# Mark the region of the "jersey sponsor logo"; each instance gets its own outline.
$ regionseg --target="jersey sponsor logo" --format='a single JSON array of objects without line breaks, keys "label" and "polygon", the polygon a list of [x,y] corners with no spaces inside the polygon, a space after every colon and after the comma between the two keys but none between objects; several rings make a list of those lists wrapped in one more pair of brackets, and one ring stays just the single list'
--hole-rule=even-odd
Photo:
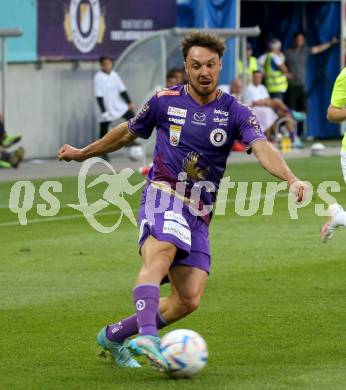
[{"label": "jersey sponsor logo", "polygon": [[163,233],[172,235],[176,237],[181,241],[190,246],[191,244],[191,234],[190,230],[184,227],[178,223],[174,221],[165,221],[164,224],[163,229]]},{"label": "jersey sponsor logo", "polygon": [[213,122],[218,123],[219,126],[227,126],[228,124],[228,117],[225,118],[215,117],[213,118]]},{"label": "jersey sponsor logo", "polygon": [[190,122],[197,125],[207,126],[206,125],[205,121],[206,119],[206,114],[201,112],[195,112],[193,116],[193,119],[195,119]]},{"label": "jersey sponsor logo", "polygon": [[167,90],[164,89],[162,90],[157,93],[157,97],[168,96],[180,96],[180,92],[179,91],[171,90],[167,89]]},{"label": "jersey sponsor logo", "polygon": [[206,114],[202,112],[195,112],[193,116],[194,120],[198,122],[204,122],[206,118]]},{"label": "jersey sponsor logo", "polygon": [[229,116],[229,112],[225,111],[221,109],[214,109],[214,114],[221,115],[228,117]]},{"label": "jersey sponsor logo", "polygon": [[179,144],[181,132],[182,126],[174,125],[170,125],[169,129],[170,133],[170,143],[172,146],[176,146]]},{"label": "jersey sponsor logo", "polygon": [[170,117],[168,118],[169,122],[172,122],[179,125],[184,125],[185,123],[185,119],[181,118],[174,118]]},{"label": "jersey sponsor logo", "polygon": [[218,129],[214,129],[210,134],[210,141],[214,146],[219,147],[223,145],[224,145],[227,140],[227,134],[225,130],[224,129],[216,128]]},{"label": "jersey sponsor logo", "polygon": [[184,118],[186,118],[187,114],[187,109],[177,108],[178,107],[169,106],[168,109],[167,114],[170,115],[176,116]]},{"label": "jersey sponsor logo", "polygon": [[70,5],[67,13],[65,11],[64,24],[64,29],[68,41],[73,42],[78,50],[83,53],[88,53],[93,50],[97,43],[102,43],[106,27],[105,22],[105,16],[101,11],[99,0],[89,0],[85,1],[77,0],[70,0]]}]

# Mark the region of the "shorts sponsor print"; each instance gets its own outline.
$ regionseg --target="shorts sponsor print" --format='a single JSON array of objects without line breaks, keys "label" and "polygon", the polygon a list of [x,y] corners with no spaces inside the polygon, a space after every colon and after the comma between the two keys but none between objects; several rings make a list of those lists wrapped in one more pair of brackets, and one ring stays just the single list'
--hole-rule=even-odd
[{"label": "shorts sponsor print", "polygon": [[210,247],[208,233],[208,227],[200,218],[195,216],[190,213],[188,206],[175,196],[167,193],[149,184],[143,192],[141,205],[138,216],[139,234],[139,243],[140,247],[144,244],[145,240],[151,235],[158,240],[170,242],[177,247],[177,254],[172,266],[183,265],[189,266],[201,269],[209,273],[210,269]]}]

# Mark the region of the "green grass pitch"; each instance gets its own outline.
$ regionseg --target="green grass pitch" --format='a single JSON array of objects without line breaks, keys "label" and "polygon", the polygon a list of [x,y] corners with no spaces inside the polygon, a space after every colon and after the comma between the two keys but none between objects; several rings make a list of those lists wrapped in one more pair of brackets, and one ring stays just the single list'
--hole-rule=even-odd
[{"label": "green grass pitch", "polygon": [[[290,220],[287,209],[287,197],[281,196],[276,199],[273,216],[263,216],[259,213],[251,217],[239,217],[234,211],[234,189],[230,193],[226,215],[214,217],[210,230],[213,267],[202,304],[194,314],[166,329],[189,328],[200,332],[208,343],[210,356],[205,370],[193,380],[171,380],[146,366],[136,371],[119,369],[95,356],[95,335],[101,327],[133,312],[132,295],[133,282],[140,266],[137,244],[138,231],[125,219],[117,231],[109,235],[96,233],[75,210],[66,207],[66,203],[77,203],[76,178],[62,178],[63,192],[57,195],[63,207],[54,220],[38,216],[35,209],[28,213],[29,224],[25,226],[16,225],[17,216],[7,209],[11,183],[0,183],[0,324],[1,334],[0,363],[0,389],[216,389],[249,390],[318,389],[333,390],[346,388],[346,230],[340,229],[330,243],[321,244],[318,231],[326,218],[314,215],[314,203],[321,202],[316,194],[310,206],[298,211],[299,220]],[[346,207],[345,191],[337,157],[290,160],[289,164],[298,175],[316,185],[325,180],[337,180],[341,185],[341,192],[333,195]],[[235,181],[268,181],[272,178],[258,166],[252,163],[231,165],[226,173]],[[98,217],[104,225],[113,225],[116,216],[108,214]],[[91,200],[97,200],[102,193],[102,185],[90,193]],[[139,194],[129,199],[134,208],[138,208]],[[39,180],[34,183],[38,193]],[[42,203],[37,195],[34,202]],[[133,181],[142,180],[138,174]]]}]

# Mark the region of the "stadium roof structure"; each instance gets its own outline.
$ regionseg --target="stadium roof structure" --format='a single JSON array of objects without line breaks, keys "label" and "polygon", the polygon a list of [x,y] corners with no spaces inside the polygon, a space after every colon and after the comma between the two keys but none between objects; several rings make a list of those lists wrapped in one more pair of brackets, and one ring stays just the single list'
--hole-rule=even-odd
[{"label": "stadium roof structure", "polygon": [[[115,65],[115,69],[121,76],[130,93],[132,98],[136,104],[141,104],[150,97],[153,92],[158,89],[166,86],[166,78],[167,70],[173,67],[183,68],[183,59],[180,50],[180,40],[182,36],[197,29],[188,28],[175,28],[166,30],[160,30],[132,43],[122,54],[117,61]],[[241,42],[243,63],[246,64],[246,41],[247,37],[257,37],[260,33],[260,28],[258,26],[250,28],[228,29],[229,28],[209,29],[198,29],[200,31],[204,31],[214,33],[219,35],[226,39],[231,38],[240,38]]]}]

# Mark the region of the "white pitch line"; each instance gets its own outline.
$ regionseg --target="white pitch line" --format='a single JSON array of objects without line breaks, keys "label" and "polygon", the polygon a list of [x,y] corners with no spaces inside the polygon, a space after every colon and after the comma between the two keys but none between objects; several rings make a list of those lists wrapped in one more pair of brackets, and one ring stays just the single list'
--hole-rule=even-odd
[{"label": "white pitch line", "polygon": [[[15,225],[27,226],[30,224],[45,222],[59,221],[76,219],[85,218],[83,214],[75,214],[71,215],[65,216],[47,217],[43,217],[34,219],[27,219],[27,225],[22,225],[17,221],[13,221],[0,223],[0,227],[17,226]],[[114,215],[120,214],[120,210],[113,211],[105,212],[100,212],[94,215],[100,216],[109,215],[115,214]],[[281,193],[276,193],[274,197],[287,197],[287,194]],[[262,195],[259,197],[253,197],[252,200],[263,199],[267,196]],[[231,203],[235,202],[236,198],[227,199],[226,203]],[[250,197],[246,197],[244,198],[239,198],[236,200],[241,201],[246,200],[250,200]],[[133,212],[136,212],[140,209],[132,209]],[[61,206],[61,208],[71,208],[67,206]],[[266,198],[273,198],[274,196],[272,195]]]},{"label": "white pitch line", "polygon": [[[28,219],[27,221],[27,225],[22,225],[23,226],[27,226],[30,224],[45,222],[57,221],[64,220],[69,220],[76,219],[85,218],[83,214],[75,214],[73,215],[65,216],[47,217],[43,217],[35,219]],[[0,223],[0,227],[6,226],[10,226],[21,225],[19,221],[10,221],[12,222],[8,222]],[[120,210],[115,210],[117,211],[107,212],[100,212],[94,215],[102,216],[105,215],[120,214]],[[138,210],[133,210],[136,211]]]}]

